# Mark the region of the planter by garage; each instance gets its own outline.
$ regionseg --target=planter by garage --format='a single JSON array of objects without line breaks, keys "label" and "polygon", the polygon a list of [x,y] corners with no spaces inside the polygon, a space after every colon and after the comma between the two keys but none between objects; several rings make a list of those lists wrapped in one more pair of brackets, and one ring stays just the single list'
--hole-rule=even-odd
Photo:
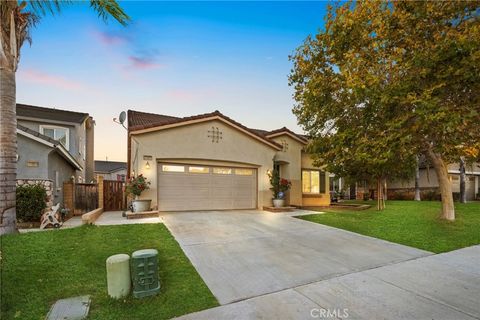
[{"label": "planter by garage", "polygon": [[150,211],[151,207],[151,199],[147,199],[149,200],[133,200],[132,202],[132,206],[133,212],[141,212]]},{"label": "planter by garage", "polygon": [[274,207],[278,208],[283,207],[284,207],[285,203],[285,200],[283,199],[273,199],[273,203]]}]

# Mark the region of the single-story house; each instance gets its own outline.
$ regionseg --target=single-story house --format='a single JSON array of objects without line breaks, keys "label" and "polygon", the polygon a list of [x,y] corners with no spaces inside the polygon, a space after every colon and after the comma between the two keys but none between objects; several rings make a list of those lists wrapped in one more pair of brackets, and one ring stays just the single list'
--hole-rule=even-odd
[{"label": "single-story house", "polygon": [[[465,189],[467,200],[470,201],[478,198],[480,191],[480,163],[474,163],[465,165],[465,171],[466,175],[465,184]],[[439,186],[436,173],[433,167],[427,168],[426,164],[422,164],[419,169],[420,176],[419,183],[420,190],[424,192],[437,192],[439,195]],[[388,183],[388,188],[393,197],[395,197],[395,193],[406,193],[413,194],[415,186],[415,178],[413,177],[406,181],[392,181]],[[447,166],[450,180],[452,184],[452,192],[455,194],[459,194],[460,190],[460,167],[459,163],[454,163]]]},{"label": "single-story house", "polygon": [[127,162],[109,161],[103,161],[95,160],[95,176],[98,182],[98,177],[101,176],[105,180],[110,180],[121,181],[125,182],[127,174]]},{"label": "single-story house", "polygon": [[329,185],[329,174],[320,168],[315,167],[309,154],[303,150],[308,141],[305,136],[297,134],[286,128],[270,131],[249,128],[224,115],[218,111],[184,118],[128,110],[128,175],[133,176],[142,174],[151,182],[150,189],[143,192],[140,199],[151,199],[153,208],[163,211],[249,209],[257,209],[273,205],[268,173],[275,168],[279,170],[280,176],[293,182],[291,189],[287,194],[287,204],[294,206],[321,206],[330,204]]}]

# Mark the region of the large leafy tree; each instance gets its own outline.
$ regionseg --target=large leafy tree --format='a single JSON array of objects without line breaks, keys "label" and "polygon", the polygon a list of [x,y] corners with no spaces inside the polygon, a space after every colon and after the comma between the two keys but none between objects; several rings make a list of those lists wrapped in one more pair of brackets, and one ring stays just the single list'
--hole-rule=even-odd
[{"label": "large leafy tree", "polygon": [[[58,13],[63,5],[71,4],[71,1],[50,0],[20,1],[11,0],[7,1],[0,1],[0,147],[0,234],[14,232],[16,228],[15,192],[16,178],[16,156],[17,152],[16,135],[16,86],[15,75],[20,59],[20,51],[25,41],[31,41],[30,31],[40,20],[43,15]],[[88,2],[93,10],[105,21],[110,16],[124,26],[130,19],[115,0],[92,0]]]},{"label": "large leafy tree", "polygon": [[292,58],[294,64],[289,83],[294,86],[296,104],[294,111],[300,123],[313,138],[312,149],[334,172],[346,164],[371,167],[375,174],[400,176],[414,168],[416,154],[426,154],[437,174],[442,198],[442,218],[454,221],[455,215],[451,185],[448,176],[447,163],[458,161],[460,156],[478,158],[480,135],[480,1],[441,1],[421,2],[399,1],[389,2],[369,1],[351,2],[329,9],[324,30],[313,37],[308,37]]}]

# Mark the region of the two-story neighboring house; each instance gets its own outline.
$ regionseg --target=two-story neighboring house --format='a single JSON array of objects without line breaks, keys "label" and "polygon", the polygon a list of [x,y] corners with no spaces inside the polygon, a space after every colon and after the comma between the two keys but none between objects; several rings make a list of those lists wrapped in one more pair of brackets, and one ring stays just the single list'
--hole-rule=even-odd
[{"label": "two-story neighboring house", "polygon": [[22,104],[17,104],[16,110],[17,114],[17,142],[18,146],[17,179],[20,183],[46,182],[49,190],[48,194],[51,199],[51,203],[63,203],[62,183],[73,178],[78,182],[91,182],[94,178],[94,121],[90,114]]}]

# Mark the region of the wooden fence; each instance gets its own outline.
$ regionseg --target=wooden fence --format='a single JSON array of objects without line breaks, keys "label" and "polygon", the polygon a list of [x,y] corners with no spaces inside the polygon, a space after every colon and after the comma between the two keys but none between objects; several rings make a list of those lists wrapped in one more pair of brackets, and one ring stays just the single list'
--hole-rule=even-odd
[{"label": "wooden fence", "polygon": [[93,210],[98,208],[98,185],[94,184],[76,183],[74,186],[74,214],[82,214]]},{"label": "wooden fence", "polygon": [[117,211],[121,210],[125,208],[125,198],[123,190],[125,184],[121,181],[103,180],[103,193],[104,211]]}]

